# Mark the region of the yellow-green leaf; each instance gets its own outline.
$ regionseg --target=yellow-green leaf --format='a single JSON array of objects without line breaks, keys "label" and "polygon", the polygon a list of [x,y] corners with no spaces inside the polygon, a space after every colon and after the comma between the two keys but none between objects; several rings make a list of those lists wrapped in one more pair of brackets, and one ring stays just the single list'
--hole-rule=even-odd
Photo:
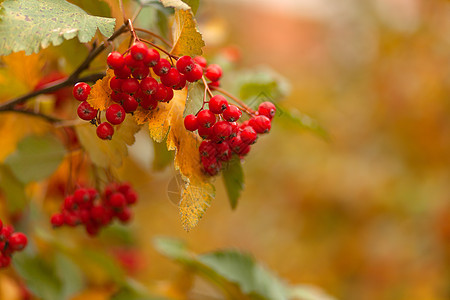
[{"label": "yellow-green leaf", "polygon": [[184,55],[197,56],[202,55],[203,52],[202,49],[205,45],[201,35],[197,28],[196,22],[193,14],[191,10],[175,9],[175,18],[173,34],[174,45],[171,51],[171,54],[180,56]]}]

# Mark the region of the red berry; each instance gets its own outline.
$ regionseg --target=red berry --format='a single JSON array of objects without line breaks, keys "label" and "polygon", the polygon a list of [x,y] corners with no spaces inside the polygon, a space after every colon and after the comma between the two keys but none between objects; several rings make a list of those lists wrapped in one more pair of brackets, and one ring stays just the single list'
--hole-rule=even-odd
[{"label": "red berry", "polygon": [[2,241],[6,241],[11,235],[14,231],[14,229],[11,225],[7,225],[3,227],[2,228],[0,232],[0,240]]},{"label": "red berry", "polygon": [[94,188],[90,188],[88,189],[87,189],[89,196],[90,200],[93,201],[98,197],[98,193],[96,189]]},{"label": "red berry", "polygon": [[119,193],[125,194],[132,189],[131,184],[127,182],[124,182],[120,184],[117,189]]},{"label": "red berry", "polygon": [[195,64],[194,68],[189,72],[187,73],[185,73],[186,80],[190,82],[194,82],[202,78],[203,72],[201,65]]},{"label": "red berry", "polygon": [[233,151],[233,152],[238,153],[247,145],[242,142],[240,134],[237,135],[237,136],[231,139],[230,140],[228,143],[230,147]]},{"label": "red berry", "polygon": [[0,252],[0,268],[5,268],[9,266],[11,262],[11,257],[8,255],[4,254]]},{"label": "red berry", "polygon": [[132,73],[133,77],[140,80],[148,76],[150,71],[148,67],[144,65],[139,65],[139,66],[132,70]]},{"label": "red berry", "polygon": [[170,87],[166,87],[167,93],[167,95],[163,101],[164,102],[168,103],[169,102],[173,99],[174,95],[173,89]]},{"label": "red berry", "polygon": [[232,133],[232,127],[228,122],[224,121],[220,121],[216,123],[215,123],[213,127],[214,137],[215,141],[218,142],[223,141],[229,137]]},{"label": "red berry", "polygon": [[16,232],[11,235],[9,239],[9,246],[10,246],[12,250],[17,251],[24,249],[27,244],[28,241],[26,235],[22,233],[18,232]]},{"label": "red berry", "polygon": [[103,122],[98,126],[96,130],[97,136],[101,139],[107,140],[111,140],[114,133],[114,129],[111,124],[110,124],[107,122]]},{"label": "red berry", "polygon": [[99,223],[103,223],[104,218],[106,215],[106,209],[101,205],[94,205],[90,210],[90,214],[92,219]]},{"label": "red berry", "polygon": [[194,131],[198,129],[197,117],[195,115],[191,114],[189,115],[187,115],[184,120],[184,125],[186,129],[190,131]]},{"label": "red berry", "polygon": [[140,85],[139,84],[138,80],[133,78],[131,78],[123,80],[122,85],[122,90],[124,93],[133,94],[138,90]]},{"label": "red berry", "polygon": [[83,203],[88,202],[90,199],[90,195],[88,190],[84,188],[80,188],[76,190],[73,195],[74,202],[79,205]]},{"label": "red berry", "polygon": [[147,47],[144,43],[140,42],[136,42],[130,49],[130,52],[134,59],[138,61],[144,60],[148,52],[147,51]]},{"label": "red berry", "polygon": [[64,209],[69,210],[73,210],[75,206],[76,203],[75,202],[74,196],[70,195],[70,196],[65,197],[63,204]]},{"label": "red berry", "polygon": [[139,66],[141,65],[141,61],[134,59],[135,58],[131,55],[128,55],[124,57],[124,61],[126,66],[132,71],[133,70]]},{"label": "red berry", "polygon": [[83,82],[78,82],[80,83],[75,84],[73,90],[73,95],[75,98],[76,99],[80,101],[85,101],[88,97],[89,93],[90,95],[91,88],[88,84]]},{"label": "red berry", "polygon": [[263,115],[270,119],[270,120],[274,117],[276,112],[276,108],[274,104],[271,102],[266,101],[266,102],[261,103],[258,108],[258,111],[259,115]]},{"label": "red berry", "polygon": [[271,127],[271,122],[269,118],[263,115],[253,116],[249,121],[249,125],[258,133],[266,133],[270,131]]},{"label": "red berry", "polygon": [[81,119],[89,121],[95,118],[97,114],[97,109],[92,108],[90,104],[86,101],[84,101],[78,106],[77,113],[78,115]]},{"label": "red berry", "polygon": [[249,145],[244,144],[241,148],[239,152],[237,153],[242,157],[248,154],[251,148],[251,146]]},{"label": "red berry", "polygon": [[117,103],[121,103],[123,100],[125,95],[126,95],[125,93],[117,92],[113,91],[110,95],[111,99],[112,100]]},{"label": "red berry", "polygon": [[209,83],[208,82],[208,86],[211,88],[218,87],[220,87],[220,81],[214,81]]},{"label": "red berry", "polygon": [[179,90],[183,89],[186,85],[186,78],[184,74],[180,74],[180,81],[177,85],[173,86],[174,91],[175,90]]},{"label": "red berry", "polygon": [[211,111],[206,109],[199,112],[197,116],[197,120],[199,125],[199,127],[203,127],[208,128],[212,127],[216,121],[216,116]]},{"label": "red berry", "polygon": [[60,213],[56,213],[52,215],[50,221],[53,227],[59,227],[63,225],[64,223],[64,218],[62,214]]},{"label": "red berry", "polygon": [[158,85],[158,83],[154,78],[150,77],[146,77],[141,81],[140,86],[141,90],[148,95],[154,94],[156,92]]},{"label": "red berry", "polygon": [[145,99],[149,97],[149,95],[145,94],[140,88],[133,96],[138,103],[139,103]]},{"label": "red berry", "polygon": [[250,126],[245,126],[240,133],[241,138],[242,142],[248,145],[250,145],[256,142],[257,136],[257,134],[255,130]]},{"label": "red berry", "polygon": [[229,105],[228,108],[223,111],[222,115],[225,120],[230,122],[234,122],[238,120],[241,117],[242,113],[240,109],[237,106],[233,105]]},{"label": "red berry", "polygon": [[3,223],[1,219],[0,222],[0,232],[3,227]]},{"label": "red berry", "polygon": [[131,220],[132,214],[131,210],[126,207],[124,207],[122,211],[121,211],[116,215],[121,222],[124,223],[129,222]]},{"label": "red berry", "polygon": [[205,127],[199,126],[198,131],[199,136],[203,138],[204,139],[213,139],[214,135],[214,133],[212,127],[207,128]]},{"label": "red berry", "polygon": [[224,161],[228,161],[230,160],[232,156],[232,152],[230,147],[228,143],[226,142],[221,142],[223,143],[215,144],[215,145],[217,152],[217,153],[216,157],[221,160]]},{"label": "red berry", "polygon": [[211,64],[206,68],[205,77],[206,77],[212,81],[217,81],[221,78],[222,74],[222,69],[219,65],[215,64]]},{"label": "red berry", "polygon": [[203,157],[215,157],[217,154],[217,149],[214,142],[207,140],[203,140],[199,147],[199,149],[200,155]]},{"label": "red berry", "polygon": [[92,236],[96,236],[98,233],[100,229],[100,225],[93,223],[87,223],[85,229],[88,234],[88,235]]},{"label": "red berry", "polygon": [[148,48],[147,51],[147,53],[143,60],[143,62],[146,66],[151,67],[155,66],[158,62],[160,60],[160,56],[159,52],[154,49]]},{"label": "red berry", "polygon": [[123,67],[125,63],[124,60],[123,56],[118,52],[114,51],[109,54],[107,58],[107,62],[108,66],[112,69],[119,69]]},{"label": "red berry", "polygon": [[207,61],[204,57],[200,56],[196,56],[194,59],[195,63],[196,63],[202,67],[202,68],[206,68],[207,66]]},{"label": "red berry", "polygon": [[156,75],[161,76],[168,73],[171,68],[171,65],[169,61],[163,58],[162,57],[154,67],[153,65],[153,70]]},{"label": "red berry", "polygon": [[184,74],[189,72],[194,68],[195,64],[194,60],[189,56],[183,56],[179,58],[176,63],[176,67],[179,72]]},{"label": "red berry", "polygon": [[121,92],[121,87],[123,80],[116,77],[112,77],[109,84],[110,84],[111,89],[114,91]]},{"label": "red berry", "polygon": [[206,173],[212,176],[217,175],[221,168],[221,162],[219,161],[214,157],[202,157],[201,159],[204,169]]},{"label": "red berry", "polygon": [[209,102],[209,109],[215,114],[220,114],[229,106],[228,102],[225,97],[224,97],[221,95],[216,95],[211,98]]},{"label": "red berry", "polygon": [[239,133],[240,127],[237,122],[230,122],[230,124],[232,128],[232,135],[231,133],[230,137],[234,137]]},{"label": "red berry", "polygon": [[152,96],[156,101],[162,101],[168,96],[166,86],[160,83],[161,84],[158,84],[156,91]]},{"label": "red berry", "polygon": [[128,205],[131,205],[136,203],[138,198],[138,196],[136,192],[132,190],[129,190],[125,195],[126,201]]},{"label": "red berry", "polygon": [[148,96],[147,97],[142,100],[141,100],[140,104],[142,108],[152,110],[156,108],[158,104],[158,101],[153,98],[154,97]]},{"label": "red berry", "polygon": [[123,207],[125,204],[126,206],[126,200],[125,196],[121,193],[113,193],[109,198],[109,204],[114,207],[116,208]]},{"label": "red berry", "polygon": [[160,76],[161,83],[168,87],[176,86],[180,82],[181,78],[180,74],[176,68],[170,68],[166,75],[164,74]]},{"label": "red berry", "polygon": [[127,79],[131,74],[131,70],[125,64],[122,68],[118,69],[114,69],[114,73],[116,77],[123,79]]},{"label": "red berry", "polygon": [[114,125],[116,125],[120,124],[124,121],[125,117],[125,111],[123,107],[121,105],[117,104],[111,104],[106,111],[106,118],[108,122]]},{"label": "red berry", "polygon": [[125,97],[123,101],[123,108],[125,112],[130,113],[136,111],[137,108],[139,104],[133,96],[131,96],[129,95]]}]

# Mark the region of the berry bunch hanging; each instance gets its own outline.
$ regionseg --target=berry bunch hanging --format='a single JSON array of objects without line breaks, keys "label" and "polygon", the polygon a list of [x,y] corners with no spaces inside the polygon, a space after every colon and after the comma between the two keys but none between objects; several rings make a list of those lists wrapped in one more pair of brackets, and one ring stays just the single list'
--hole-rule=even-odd
[{"label": "berry bunch hanging", "polygon": [[127,223],[132,217],[130,206],[136,203],[138,198],[137,194],[133,189],[129,183],[112,183],[104,188],[102,195],[95,188],[77,188],[73,194],[66,197],[61,207],[61,211],[52,215],[50,221],[54,227],[59,227],[66,225],[73,227],[79,225],[83,225],[87,233],[93,236],[97,235],[101,227],[107,226],[116,218],[123,223]]},{"label": "berry bunch hanging", "polygon": [[11,225],[3,226],[3,223],[0,219],[0,268],[5,268],[9,266],[11,262],[11,257],[14,252],[23,250],[26,246],[28,242],[26,235],[20,232],[14,232],[14,228]]}]

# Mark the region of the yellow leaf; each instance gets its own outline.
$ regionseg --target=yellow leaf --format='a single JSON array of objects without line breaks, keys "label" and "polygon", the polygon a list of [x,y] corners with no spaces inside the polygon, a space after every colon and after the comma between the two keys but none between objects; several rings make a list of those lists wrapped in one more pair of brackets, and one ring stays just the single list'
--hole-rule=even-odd
[{"label": "yellow leaf", "polygon": [[179,56],[186,55],[195,56],[202,55],[203,52],[202,49],[205,45],[201,35],[197,28],[195,19],[193,14],[191,10],[184,10],[175,8],[175,18],[173,36],[174,44],[172,49],[171,54]]},{"label": "yellow leaf", "polygon": [[140,124],[148,120],[150,135],[155,141],[160,142],[167,136],[167,149],[175,151],[174,167],[180,172],[184,182],[180,196],[181,200],[179,204],[181,219],[184,228],[188,231],[197,225],[203,214],[210,204],[214,196],[215,190],[210,177],[204,174],[202,170],[198,148],[201,142],[200,137],[184,128],[183,119],[183,113],[187,96],[187,89],[179,91],[175,91],[174,97],[170,103],[159,103],[158,108],[150,112],[139,111],[134,115]]},{"label": "yellow leaf", "polygon": [[22,296],[21,292],[20,287],[16,281],[11,277],[10,277],[5,274],[1,274],[0,277],[0,299],[5,300],[18,300],[23,299]]},{"label": "yellow leaf", "polygon": [[94,109],[104,110],[112,104],[114,103],[110,97],[112,90],[109,85],[109,81],[114,75],[113,70],[109,69],[107,72],[106,76],[99,80],[94,84],[88,97],[87,101]]},{"label": "yellow leaf", "polygon": [[101,140],[96,134],[96,127],[90,124],[81,125],[75,127],[79,139],[81,144],[88,154],[93,163],[101,167],[106,168],[110,166],[119,167],[122,165],[123,158],[128,154],[127,145],[132,145],[135,141],[134,135],[139,131],[140,127],[131,115],[127,115],[123,123],[114,127],[115,131],[112,140]]},{"label": "yellow leaf", "polygon": [[18,142],[28,135],[33,134],[42,134],[50,130],[51,126],[46,122],[38,118],[22,115],[15,113],[2,113],[0,119],[0,134],[1,138],[0,157],[0,162],[3,162],[8,155],[15,151]]}]

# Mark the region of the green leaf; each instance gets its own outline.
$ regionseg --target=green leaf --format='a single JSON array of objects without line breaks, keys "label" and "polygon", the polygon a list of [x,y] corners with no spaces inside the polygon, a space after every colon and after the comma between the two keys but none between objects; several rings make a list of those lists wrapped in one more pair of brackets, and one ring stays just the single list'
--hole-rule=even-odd
[{"label": "green leaf", "polygon": [[179,239],[174,238],[162,237],[158,237],[153,240],[155,249],[162,254],[172,259],[182,261],[192,261],[193,258],[188,249],[185,242]]},{"label": "green leaf", "polygon": [[254,108],[257,108],[260,103],[266,101],[276,102],[290,93],[290,86],[286,79],[272,70],[265,68],[260,68],[260,69],[239,74],[235,80],[238,85],[237,88],[240,98],[245,101]]},{"label": "green leaf", "polygon": [[185,117],[190,114],[194,114],[195,115],[201,108],[203,104],[204,92],[204,86],[198,82],[196,83],[189,84],[188,91],[188,95],[186,101],[185,108],[183,113],[183,117]]},{"label": "green leaf", "polygon": [[51,135],[41,136],[36,136],[32,135],[27,137],[20,141],[16,151],[6,158],[5,165],[9,166],[12,171],[18,180],[24,183],[41,180],[51,175],[57,168],[64,158],[66,151],[62,143],[57,139]]},{"label": "green leaf", "polygon": [[230,162],[226,165],[222,172],[222,178],[223,178],[227,193],[231,207],[234,209],[237,207],[238,200],[244,187],[244,176],[240,160],[237,156],[234,156]]},{"label": "green leaf", "polygon": [[275,118],[276,122],[280,123],[291,129],[296,128],[302,130],[307,130],[321,137],[326,140],[330,139],[328,132],[319,124],[317,120],[303,113],[302,113],[295,109],[285,109],[277,105],[277,115]]},{"label": "green leaf", "polygon": [[84,289],[85,285],[82,272],[78,266],[70,259],[66,256],[58,252],[55,257],[55,271],[57,275],[60,279],[62,284],[61,299],[67,299]]},{"label": "green leaf", "polygon": [[290,299],[295,300],[293,299],[302,300],[336,300],[335,298],[328,295],[325,292],[318,288],[313,286],[305,285],[298,285],[291,288],[290,291],[289,296],[290,294]]},{"label": "green leaf", "polygon": [[279,278],[274,275],[261,265],[255,262],[254,258],[247,254],[244,254],[233,250],[228,251],[219,251],[199,256],[199,261],[201,262],[216,272],[224,278],[238,285],[245,294],[258,296],[263,299],[272,300],[283,300],[288,299],[287,296],[288,291],[285,285],[281,282]]},{"label": "green leaf", "polygon": [[23,210],[27,202],[27,198],[25,192],[25,185],[17,179],[8,166],[0,165],[0,188],[3,192],[6,197],[8,211],[11,213],[15,213]]},{"label": "green leaf", "polygon": [[111,300],[166,300],[167,298],[158,297],[156,296],[152,296],[145,292],[139,291],[130,287],[126,287],[122,288],[115,294],[111,297]]},{"label": "green leaf", "polygon": [[13,261],[15,269],[22,279],[25,281],[26,285],[34,295],[41,299],[50,300],[61,300],[62,283],[50,265],[40,257],[31,255],[27,252],[22,252],[14,255]]},{"label": "green leaf", "polygon": [[0,55],[6,55],[12,52],[25,51],[26,55],[35,52],[39,52],[40,48],[47,48],[50,44],[57,45],[61,44],[66,39],[71,39],[77,36],[81,43],[87,43],[93,38],[98,28],[104,36],[109,37],[114,33],[115,19],[98,17],[89,15],[80,8],[64,0],[6,0],[1,3],[3,8],[0,15]]},{"label": "green leaf", "polygon": [[153,142],[154,153],[153,168],[155,170],[160,171],[164,169],[173,162],[174,158],[174,154],[172,151],[168,151],[166,146],[165,143],[158,143],[154,141]]}]

